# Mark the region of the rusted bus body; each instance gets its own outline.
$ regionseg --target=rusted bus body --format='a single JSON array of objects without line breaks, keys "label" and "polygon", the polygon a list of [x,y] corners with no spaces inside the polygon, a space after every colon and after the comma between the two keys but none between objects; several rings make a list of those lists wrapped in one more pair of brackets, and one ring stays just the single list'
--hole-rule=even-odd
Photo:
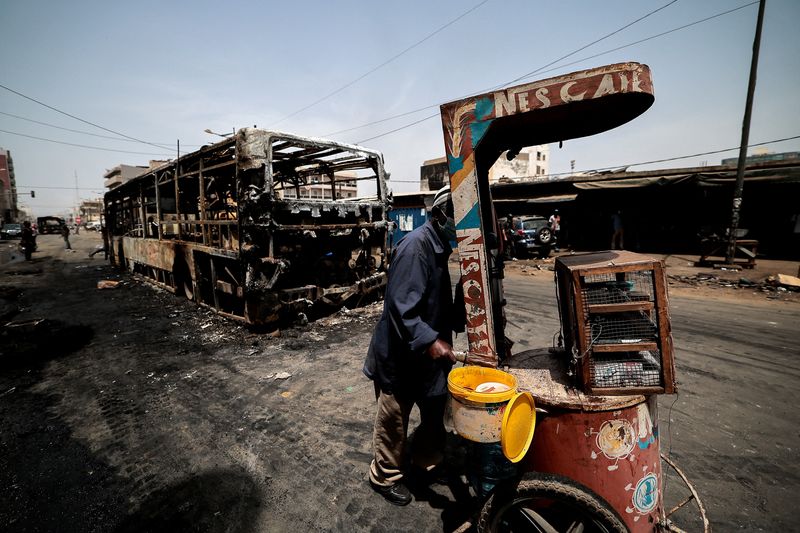
[{"label": "rusted bus body", "polygon": [[[386,284],[387,240],[390,223],[387,214],[389,207],[382,156],[379,152],[339,143],[250,128],[239,130],[235,136],[186,155],[123,184],[105,195],[107,225],[111,240],[111,261],[161,286],[227,316],[253,324],[267,324],[311,308],[328,308],[359,301],[375,293]],[[374,183],[375,195],[367,199],[341,198],[343,189],[355,192],[357,183],[364,180]],[[319,197],[302,197],[312,183]]]}]

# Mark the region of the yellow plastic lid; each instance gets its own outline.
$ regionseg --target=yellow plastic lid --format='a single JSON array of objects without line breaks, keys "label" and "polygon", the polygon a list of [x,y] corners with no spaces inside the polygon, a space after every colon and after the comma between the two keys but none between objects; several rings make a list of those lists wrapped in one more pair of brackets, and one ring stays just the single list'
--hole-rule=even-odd
[{"label": "yellow plastic lid", "polygon": [[521,461],[526,454],[532,442],[536,421],[536,414],[533,396],[528,392],[522,392],[517,394],[509,401],[504,414],[501,429],[501,446],[505,457],[513,463]]}]

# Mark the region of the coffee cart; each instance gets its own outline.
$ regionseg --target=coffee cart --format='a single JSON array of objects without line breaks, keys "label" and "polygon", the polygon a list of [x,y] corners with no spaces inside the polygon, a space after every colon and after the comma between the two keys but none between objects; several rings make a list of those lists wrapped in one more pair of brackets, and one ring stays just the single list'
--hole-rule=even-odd
[{"label": "coffee cart", "polygon": [[[676,391],[667,296],[661,262],[620,251],[567,260],[555,269],[562,329],[559,349],[532,350],[512,355],[505,333],[502,232],[493,208],[488,172],[501,153],[511,159],[524,147],[594,135],[626,123],[646,111],[655,100],[649,67],[636,63],[620,63],[510,87],[444,104],[441,113],[451,190],[454,204],[461,279],[467,315],[468,359],[506,372],[512,391],[525,391],[533,399],[516,403],[516,393],[500,400],[478,395],[460,368],[451,373],[450,388],[463,426],[500,424],[489,434],[517,431],[511,455],[502,441],[505,457],[517,463],[515,473],[490,485],[477,524],[479,531],[676,531],[669,515],[693,500],[697,504],[706,531],[710,530],[701,501],[682,472],[661,454],[656,395]],[[662,460],[685,481],[691,495],[673,510],[664,509]],[[520,431],[520,422],[508,422],[516,410],[526,417],[536,403],[535,431]],[[483,429],[465,438],[492,446]]]}]

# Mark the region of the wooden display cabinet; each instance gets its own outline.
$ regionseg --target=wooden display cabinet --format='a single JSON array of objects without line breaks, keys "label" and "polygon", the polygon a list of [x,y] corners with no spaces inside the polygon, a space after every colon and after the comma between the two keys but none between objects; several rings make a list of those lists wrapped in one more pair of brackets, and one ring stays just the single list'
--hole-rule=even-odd
[{"label": "wooden display cabinet", "polygon": [[574,366],[579,383],[586,393],[603,395],[675,393],[676,387],[674,369],[674,360],[665,273],[663,261],[627,251],[606,251],[558,257],[555,267],[561,325],[564,344]]}]

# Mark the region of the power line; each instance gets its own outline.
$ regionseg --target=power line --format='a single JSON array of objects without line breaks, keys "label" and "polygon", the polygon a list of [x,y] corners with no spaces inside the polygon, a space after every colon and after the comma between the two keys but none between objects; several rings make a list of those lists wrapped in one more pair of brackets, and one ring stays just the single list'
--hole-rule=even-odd
[{"label": "power line", "polygon": [[43,106],[56,112],[74,119],[97,128],[122,137],[162,149],[170,149],[170,146],[163,146],[136,138],[110,129],[99,125],[66,112],[33,98],[10,88],[4,85],[0,84],[0,88],[4,89],[21,97]]},{"label": "power line", "polygon": [[[50,186],[30,185],[17,185],[16,188],[31,189],[47,189],[62,190],[66,190],[75,191],[76,187],[66,187]],[[97,189],[103,187],[77,187],[78,190],[83,190],[96,191]]]},{"label": "power line", "polygon": [[[623,45],[589,56],[584,57],[580,59],[544,70],[537,69],[536,73],[544,73],[559,70],[565,67],[617,51],[685,29],[740,10],[758,3],[758,1],[754,1],[743,5],[675,28]],[[360,129],[417,113],[429,109],[437,108],[441,104],[433,104],[409,111],[380,119],[349,128],[325,134],[324,136],[328,137]],[[479,94],[505,85],[500,85],[492,88],[476,92]],[[399,131],[402,127],[386,133],[385,135]],[[415,125],[422,121],[417,121],[404,127]],[[426,117],[426,120],[433,117]],[[369,140],[379,137],[377,136]]]},{"label": "power line", "polygon": [[[759,3],[757,0],[747,4],[701,19],[642,39],[614,48],[567,63],[562,64],[556,67],[540,71],[535,72],[540,73],[550,72],[556,70],[607,54],[667,35],[699,24],[734,12]],[[519,79],[525,79],[524,77]]]},{"label": "power line", "polygon": [[609,33],[604,36],[573,51],[537,69],[512,80],[500,86],[501,87],[510,85],[557,63],[561,61],[614,35],[630,27],[656,13],[664,9],[677,2],[679,0],[672,0],[666,4],[623,26]]},{"label": "power line", "polygon": [[[509,85],[534,73],[539,72],[552,65],[561,61],[566,58],[571,56],[578,52],[602,41],[614,35],[677,2],[679,0],[671,0],[670,2],[619,28],[610,33],[567,54],[535,70],[509,82],[495,86],[482,92],[493,90],[497,88]],[[390,118],[395,118],[433,107],[437,105],[431,105],[414,111],[401,114]],[[352,128],[347,130],[342,130],[331,135],[348,131],[359,128]],[[371,123],[370,125],[382,122],[390,119],[384,119]],[[388,134],[399,130],[395,130],[386,133]],[[413,125],[423,121],[416,121]]]},{"label": "power line", "polygon": [[[97,134],[80,130],[72,129],[44,122],[39,121],[25,117],[6,112],[0,111],[0,114],[18,119],[62,130],[85,135],[124,142],[140,142],[135,140]],[[204,145],[186,145],[182,144],[182,146],[199,147]],[[155,143],[160,144],[168,145],[168,143]]]},{"label": "power line", "polygon": [[[583,170],[565,172],[548,174],[548,177],[570,175],[575,175],[583,173],[599,172],[609,170],[667,162],[727,152],[739,150],[741,147],[735,147],[673,157],[635,163],[625,164],[618,164],[606,167]],[[800,139],[800,135],[772,140],[748,145],[747,148],[751,148],[771,144],[793,140]],[[419,180],[391,180],[390,178],[389,182],[400,183],[419,183]]]},{"label": "power line", "polygon": [[466,16],[488,2],[490,0],[483,0],[458,16],[451,20],[423,38],[361,75],[324,96],[309,104],[285,116],[279,120],[273,123],[272,127],[324,101],[346,89],[405,54],[414,48],[420,45],[453,24]]},{"label": "power line", "polygon": [[[692,154],[649,161],[643,162],[619,165],[580,171],[574,171],[551,174],[548,176],[573,175],[582,172],[596,172],[626,167],[640,166],[645,165],[672,161],[721,153],[741,149],[737,146],[732,148],[723,149]],[[747,148],[757,147],[769,144],[782,142],[791,140],[800,139],[800,135],[772,140],[748,145]]]},{"label": "power line", "polygon": [[149,153],[132,151],[120,150],[106,148],[73,143],[38,137],[20,133],[0,129],[0,133],[4,133],[28,138],[43,141],[59,144],[96,150],[114,152],[142,155],[165,156],[172,157],[163,153]]},{"label": "power line", "polygon": [[440,116],[439,113],[435,113],[435,114],[428,116],[411,123],[378,135],[365,139],[359,141],[355,144],[360,144],[382,137],[401,130],[406,129],[410,127],[433,118]]}]

